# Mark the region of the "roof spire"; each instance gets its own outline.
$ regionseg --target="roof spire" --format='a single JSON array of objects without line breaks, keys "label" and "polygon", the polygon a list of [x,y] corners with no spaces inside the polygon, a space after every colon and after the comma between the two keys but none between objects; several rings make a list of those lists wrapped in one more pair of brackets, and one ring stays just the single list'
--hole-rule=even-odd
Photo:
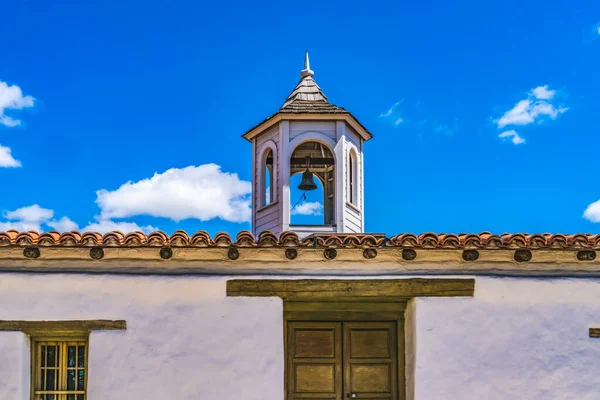
[{"label": "roof spire", "polygon": [[301,79],[303,79],[307,77],[312,77],[315,73],[310,69],[310,65],[308,51],[305,52],[304,64],[304,68],[301,72],[300,75]]}]

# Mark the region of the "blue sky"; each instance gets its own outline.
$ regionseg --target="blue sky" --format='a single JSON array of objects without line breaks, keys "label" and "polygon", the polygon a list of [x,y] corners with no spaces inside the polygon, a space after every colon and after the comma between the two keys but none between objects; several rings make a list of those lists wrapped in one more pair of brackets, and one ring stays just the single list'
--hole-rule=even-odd
[{"label": "blue sky", "polygon": [[[393,234],[401,232],[600,232],[600,185],[598,177],[600,94],[600,2],[591,0],[565,1],[469,1],[311,2],[239,2],[145,1],[90,2],[22,1],[2,4],[0,65],[0,231],[8,229],[160,229],[170,233],[177,229],[237,232],[250,227],[247,194],[250,189],[251,145],[239,135],[278,109],[297,82],[305,49],[309,49],[315,78],[331,102],[349,110],[376,136],[365,145],[366,231]],[[221,194],[207,198],[207,189]]]}]

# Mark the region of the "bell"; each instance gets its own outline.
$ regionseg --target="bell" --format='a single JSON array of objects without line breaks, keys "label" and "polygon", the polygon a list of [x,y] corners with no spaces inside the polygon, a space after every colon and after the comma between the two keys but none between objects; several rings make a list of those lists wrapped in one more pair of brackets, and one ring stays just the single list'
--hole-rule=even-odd
[{"label": "bell", "polygon": [[301,182],[298,187],[299,190],[309,191],[317,189],[317,186],[314,180],[314,177],[312,172],[307,168],[303,173]]}]

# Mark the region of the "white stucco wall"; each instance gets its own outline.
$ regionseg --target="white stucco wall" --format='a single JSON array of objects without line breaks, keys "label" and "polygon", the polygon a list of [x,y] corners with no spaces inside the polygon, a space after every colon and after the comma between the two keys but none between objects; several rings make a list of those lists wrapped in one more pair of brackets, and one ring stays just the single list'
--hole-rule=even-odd
[{"label": "white stucco wall", "polygon": [[[126,331],[92,333],[90,340],[89,400],[124,399],[283,400],[283,344],[282,301],[277,298],[226,298],[225,281],[234,277],[53,274],[7,274],[0,274],[0,320],[126,319],[128,327]],[[588,338],[588,327],[600,325],[600,279],[537,279],[476,277],[475,298],[419,298],[409,304],[406,326],[413,330],[407,341],[407,369],[415,399],[598,399],[600,391],[600,339]],[[26,335],[16,332],[0,332],[0,399],[27,400],[29,395],[29,350]]]},{"label": "white stucco wall", "polygon": [[600,326],[600,279],[536,279],[476,278],[475,298],[434,299],[416,298],[414,306],[416,347],[415,352],[415,399],[530,399],[591,400],[600,398],[600,339],[589,338],[589,326]]},{"label": "white stucco wall", "polygon": [[[1,274],[0,279],[0,319],[5,320],[125,319],[128,326],[126,331],[93,332],[90,337],[88,390],[90,400],[155,399],[207,400],[214,399],[281,400],[283,391],[283,342],[282,301],[278,298],[226,298],[225,293],[226,278],[195,277],[79,275]],[[0,400],[29,400],[29,386],[23,387],[29,380],[29,349],[25,335],[17,332],[0,332]]]}]

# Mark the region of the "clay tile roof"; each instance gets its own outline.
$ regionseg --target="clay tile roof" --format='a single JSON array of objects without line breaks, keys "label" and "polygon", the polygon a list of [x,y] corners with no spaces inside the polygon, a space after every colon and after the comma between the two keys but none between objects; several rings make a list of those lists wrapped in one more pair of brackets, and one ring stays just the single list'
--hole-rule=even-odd
[{"label": "clay tile roof", "polygon": [[206,231],[199,231],[191,236],[183,231],[176,231],[170,236],[160,231],[147,234],[140,232],[133,232],[126,234],[119,232],[110,232],[103,235],[95,232],[82,233],[75,231],[61,233],[54,231],[39,233],[34,231],[24,232],[10,230],[6,232],[0,232],[0,246],[23,246],[65,247],[72,246],[87,247],[91,246],[112,247],[237,247],[337,247],[344,248],[385,247],[438,249],[548,249],[600,249],[600,234],[530,234],[522,233],[495,235],[488,232],[477,234],[439,234],[428,232],[418,235],[407,233],[396,235],[389,238],[382,234],[318,234],[299,239],[296,233],[289,231],[276,235],[268,231],[262,232],[257,238],[250,231],[241,231],[233,238],[225,232],[217,233],[212,239]]}]

